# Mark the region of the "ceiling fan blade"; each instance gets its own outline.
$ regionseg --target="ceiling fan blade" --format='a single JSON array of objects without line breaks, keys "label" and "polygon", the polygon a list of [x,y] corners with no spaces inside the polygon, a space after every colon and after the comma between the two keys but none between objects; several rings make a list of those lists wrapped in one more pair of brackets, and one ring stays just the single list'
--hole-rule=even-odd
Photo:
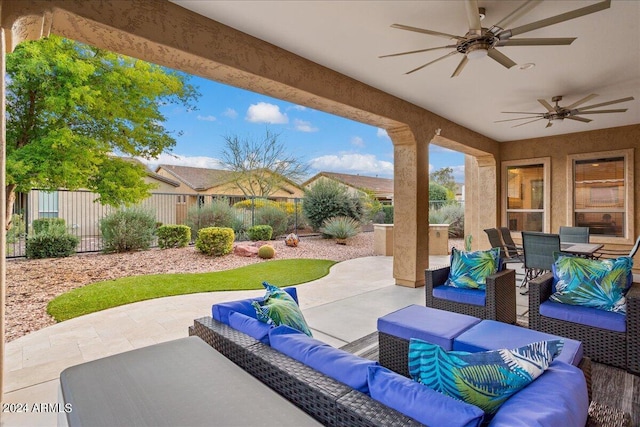
[{"label": "ceiling fan blade", "polygon": [[570,45],[577,38],[525,38],[523,39],[514,39],[502,40],[498,42],[496,46],[500,47],[505,46],[538,46],[561,45]]},{"label": "ceiling fan blade", "polygon": [[418,53],[426,52],[436,50],[450,48],[456,48],[456,45],[449,45],[445,46],[442,46],[433,48],[429,48],[411,51],[403,52],[392,54],[390,54],[379,56],[379,58],[383,58],[399,56]]},{"label": "ceiling fan blade", "polygon": [[536,100],[546,108],[548,112],[555,113],[555,111],[554,107],[545,100],[543,99]]},{"label": "ceiling fan blade", "polygon": [[510,23],[518,19],[538,5],[543,1],[541,0],[528,0],[500,21],[493,26],[498,28],[503,29],[507,27]]},{"label": "ceiling fan blade", "polygon": [[464,40],[464,37],[435,31],[425,29],[398,24],[392,24],[391,27],[394,28],[410,31],[437,36],[449,39]]},{"label": "ceiling fan blade", "polygon": [[451,77],[455,77],[459,75],[462,71],[466,65],[469,60],[468,59],[466,55],[465,54],[455,70],[451,76]]},{"label": "ceiling fan blade", "polygon": [[478,4],[477,0],[466,0],[465,3],[468,23],[469,25],[469,30],[474,33],[480,35],[481,33],[481,23],[480,21]]},{"label": "ceiling fan blade", "polygon": [[530,121],[513,126],[512,126],[513,128],[525,125],[531,123],[541,120],[542,120],[546,119],[542,117],[531,121]]},{"label": "ceiling fan blade", "polygon": [[591,94],[581,99],[568,106],[564,107],[565,108],[569,110],[573,109],[579,105],[580,105],[588,101],[593,98],[599,96],[596,94]]},{"label": "ceiling fan blade", "polygon": [[453,51],[445,55],[425,64],[406,73],[404,74],[410,74],[414,72],[418,71],[434,63],[451,56],[458,53],[457,51]]},{"label": "ceiling fan blade", "polygon": [[627,111],[626,107],[625,109],[613,109],[609,110],[589,111],[583,111],[579,109],[577,110],[577,114],[589,114],[608,113],[620,113],[625,112]]},{"label": "ceiling fan blade", "polygon": [[519,120],[537,118],[541,118],[538,116],[530,116],[528,117],[523,117],[511,119],[507,119],[503,120],[494,121],[494,123],[504,122],[511,121]]},{"label": "ceiling fan blade", "polygon": [[593,120],[577,116],[567,116],[566,119],[569,119],[579,121],[586,123],[590,122]]},{"label": "ceiling fan blade", "polygon": [[516,63],[506,56],[497,50],[493,48],[492,48],[488,50],[488,56],[490,57],[502,65],[507,68],[510,68],[516,65]]},{"label": "ceiling fan blade", "polygon": [[542,116],[543,115],[547,113],[528,112],[520,112],[504,111],[500,113],[517,114],[534,114]]},{"label": "ceiling fan blade", "polygon": [[582,107],[578,110],[582,111],[585,110],[599,107],[618,103],[625,102],[632,100],[634,100],[634,97],[627,97],[625,98],[624,98],[612,101],[605,102],[588,106]]},{"label": "ceiling fan blade", "polygon": [[548,18],[501,32],[500,37],[501,39],[510,37],[559,23],[604,10],[610,7],[611,0],[604,0],[604,1],[588,6],[568,12]]}]

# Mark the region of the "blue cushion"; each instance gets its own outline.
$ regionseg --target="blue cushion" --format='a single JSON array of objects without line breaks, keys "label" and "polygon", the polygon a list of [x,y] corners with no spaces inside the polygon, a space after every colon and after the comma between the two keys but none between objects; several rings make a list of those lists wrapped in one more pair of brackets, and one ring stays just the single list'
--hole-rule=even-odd
[{"label": "blue cushion", "polygon": [[[252,298],[225,302],[214,304],[212,307],[212,317],[216,320],[225,324],[229,325],[229,315],[233,312],[238,312],[254,318],[256,317],[256,313],[252,303],[254,301],[262,301],[264,297],[259,297],[257,298]],[[297,292],[295,287],[282,288],[297,302]]]},{"label": "blue cushion", "polygon": [[552,269],[556,278],[555,283],[555,292],[550,296],[549,300],[554,302],[591,307],[614,312],[626,313],[626,302],[625,295],[630,286],[631,271],[633,264],[633,259],[627,256],[614,259],[597,260],[565,255],[556,252]]},{"label": "blue cushion", "polygon": [[533,425],[541,427],[582,427],[586,425],[589,405],[586,382],[581,370],[573,366],[556,361],[536,380],[505,402],[489,424],[490,427],[529,427]]},{"label": "blue cushion", "polygon": [[287,326],[279,326],[270,331],[270,341],[272,348],[312,368],[365,394],[369,393],[367,381],[368,373],[367,368],[371,366],[378,366],[378,362],[362,358],[305,335],[294,329]]},{"label": "blue cushion", "polygon": [[371,397],[379,402],[404,414],[427,426],[473,427],[478,426],[483,422],[484,412],[478,407],[451,398],[428,388],[381,366],[369,368],[368,382]]},{"label": "blue cushion", "polygon": [[564,346],[561,354],[557,356],[556,360],[577,366],[581,361],[583,357],[583,347],[582,342],[554,335],[496,321],[490,320],[484,320],[467,330],[454,339],[452,350],[470,352],[472,353],[505,348],[517,348],[539,341],[564,340]]},{"label": "blue cushion", "polygon": [[563,304],[557,302],[545,301],[540,306],[539,311],[541,315],[560,320],[572,322],[584,325],[608,330],[618,332],[626,332],[626,315],[594,308],[573,305]]},{"label": "blue cushion", "polygon": [[416,305],[411,305],[386,315],[378,319],[377,324],[378,331],[407,340],[411,338],[418,338],[439,345],[447,350],[451,350],[454,338],[467,329],[480,322],[480,318]]},{"label": "blue cushion", "polygon": [[503,349],[477,353],[470,353],[458,351],[447,352],[437,345],[411,338],[409,346],[409,373],[413,379],[441,393],[477,406],[490,414],[495,413],[504,402],[520,390],[528,385],[543,373],[556,356],[562,351],[563,340],[537,342],[516,349]]},{"label": "blue cushion", "polygon": [[477,289],[485,289],[487,277],[496,273],[498,269],[500,251],[499,248],[493,248],[487,251],[462,252],[454,248],[452,250],[451,263],[448,279],[444,285],[460,288]]},{"label": "blue cushion", "polygon": [[296,301],[286,292],[276,286],[263,281],[263,285],[266,289],[266,294],[263,301],[254,301],[251,303],[256,312],[256,318],[260,321],[278,326],[285,325],[292,327],[312,337],[312,334],[300,309]]},{"label": "blue cushion", "polygon": [[232,312],[229,316],[229,326],[252,337],[265,344],[269,345],[269,332],[274,326],[259,321],[254,318],[238,312]]},{"label": "blue cushion", "polygon": [[481,306],[485,306],[486,300],[486,294],[485,290],[476,289],[458,288],[450,286],[439,286],[434,288],[433,287],[432,295],[436,298],[467,304]]}]

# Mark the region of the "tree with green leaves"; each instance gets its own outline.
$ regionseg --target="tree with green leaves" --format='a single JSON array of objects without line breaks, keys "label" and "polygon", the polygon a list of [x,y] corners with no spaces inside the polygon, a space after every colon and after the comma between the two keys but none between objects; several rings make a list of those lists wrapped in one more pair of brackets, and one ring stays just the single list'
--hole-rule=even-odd
[{"label": "tree with green leaves", "polygon": [[285,146],[279,139],[282,134],[273,132],[267,129],[265,135],[262,139],[253,139],[246,137],[240,137],[236,135],[224,137],[225,143],[221,156],[221,162],[224,168],[234,172],[232,180],[245,196],[249,196],[265,198],[271,195],[284,185],[290,182],[297,183],[305,177],[309,166],[293,154],[288,153]]},{"label": "tree with green leaves", "polygon": [[457,185],[454,178],[453,173],[453,169],[450,167],[445,167],[435,171],[430,174],[430,180],[446,188],[451,191],[454,196],[455,194]]},{"label": "tree with green leaves", "polygon": [[138,156],[150,159],[172,148],[176,142],[172,134],[162,125],[166,119],[160,111],[161,105],[178,104],[192,110],[199,94],[188,82],[188,76],[162,67],[55,36],[22,43],[7,58],[6,138],[7,142],[7,181],[5,206],[9,223],[5,224],[8,230],[16,192],[26,192],[34,188],[46,190],[86,188],[97,193],[99,202],[113,206],[133,204],[148,196],[151,186],[145,183],[146,168],[138,162],[127,161],[117,156]]}]

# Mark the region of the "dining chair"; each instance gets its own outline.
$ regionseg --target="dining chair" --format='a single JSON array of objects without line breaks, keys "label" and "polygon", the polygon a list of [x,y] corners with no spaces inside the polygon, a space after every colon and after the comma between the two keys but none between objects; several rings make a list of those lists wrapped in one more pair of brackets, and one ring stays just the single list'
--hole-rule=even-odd
[{"label": "dining chair", "polygon": [[589,227],[578,227],[564,226],[560,226],[559,231],[560,241],[564,243],[589,243]]},{"label": "dining chair", "polygon": [[640,237],[639,235],[634,245],[628,253],[624,250],[606,249],[600,249],[594,254],[595,258],[616,258],[622,256],[628,256],[632,258],[636,255],[640,247]]},{"label": "dining chair", "polygon": [[500,227],[500,232],[508,254],[511,257],[522,257],[522,246],[518,246],[514,241],[511,235],[511,231],[506,227]]},{"label": "dining chair", "polygon": [[560,252],[560,236],[557,234],[553,234],[538,232],[531,232],[523,231],[522,234],[524,258],[525,278],[520,287],[526,286],[529,281],[539,276],[545,272],[552,270],[552,266],[554,262],[554,252]]},{"label": "dining chair", "polygon": [[500,248],[500,257],[503,264],[523,264],[524,260],[521,254],[513,250],[502,241],[499,230],[496,228],[489,228],[484,230],[488,237],[491,247],[496,247]]}]

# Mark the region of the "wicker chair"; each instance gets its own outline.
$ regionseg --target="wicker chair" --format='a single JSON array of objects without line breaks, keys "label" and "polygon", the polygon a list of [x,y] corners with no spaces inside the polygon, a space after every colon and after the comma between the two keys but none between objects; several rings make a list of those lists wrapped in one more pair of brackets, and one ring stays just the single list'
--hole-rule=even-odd
[{"label": "wicker chair", "polygon": [[515,270],[506,269],[486,278],[485,301],[485,306],[470,304],[434,297],[433,292],[434,288],[444,285],[449,276],[450,266],[432,270],[430,269],[425,270],[425,292],[426,306],[438,309],[474,316],[483,319],[497,320],[505,323],[516,324]]},{"label": "wicker chair", "polygon": [[560,226],[559,231],[560,241],[563,243],[589,243],[589,227],[580,227]]},{"label": "wicker chair", "polygon": [[627,301],[626,332],[617,332],[544,316],[540,314],[540,305],[549,299],[552,292],[553,275],[549,272],[529,282],[529,328],[532,329],[581,341],[583,343],[585,355],[598,362],[626,369],[635,374],[640,374],[640,283],[634,283],[626,296]]}]

